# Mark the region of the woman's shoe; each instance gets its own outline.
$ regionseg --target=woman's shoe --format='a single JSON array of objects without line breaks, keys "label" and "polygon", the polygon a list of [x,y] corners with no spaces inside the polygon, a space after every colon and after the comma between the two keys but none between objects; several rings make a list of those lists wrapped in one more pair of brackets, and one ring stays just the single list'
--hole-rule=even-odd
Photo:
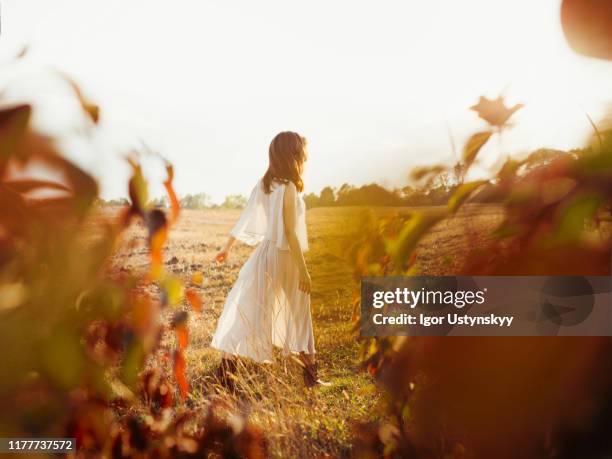
[{"label": "woman's shoe", "polygon": [[304,383],[307,388],[311,388],[317,386],[330,386],[331,383],[321,380],[318,376],[318,368],[316,363],[309,363],[311,364],[303,363],[303,373]]}]

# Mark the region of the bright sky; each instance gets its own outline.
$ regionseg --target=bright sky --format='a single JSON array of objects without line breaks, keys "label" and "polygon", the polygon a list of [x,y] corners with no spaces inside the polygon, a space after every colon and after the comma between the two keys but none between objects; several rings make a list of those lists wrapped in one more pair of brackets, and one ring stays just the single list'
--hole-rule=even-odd
[{"label": "bright sky", "polygon": [[[411,166],[452,160],[447,124],[459,146],[483,124],[469,108],[481,94],[494,96],[503,89],[510,102],[524,102],[527,106],[515,116],[516,126],[482,152],[485,161],[501,151],[517,155],[540,147],[569,148],[581,146],[589,132],[585,111],[597,120],[612,97],[612,64],[574,55],[565,44],[559,24],[559,0],[494,0],[350,1],[224,0],[171,2],[154,0],[2,0],[1,62],[5,62],[24,45],[31,47],[25,60],[9,71],[14,79],[8,95],[15,100],[35,96],[40,107],[35,120],[45,131],[69,137],[75,124],[82,121],[64,85],[49,70],[60,69],[77,80],[88,97],[102,106],[102,120],[92,148],[74,140],[66,143],[74,158],[99,178],[105,198],[125,195],[128,170],[120,154],[144,142],[174,162],[178,194],[206,192],[219,202],[226,194],[247,194],[266,168],[268,143],[279,130],[296,130],[310,139],[310,160],[307,166],[306,191],[318,191],[326,185],[359,184],[375,181],[392,186],[404,184]],[[158,175],[153,164],[146,169],[154,179]]]}]

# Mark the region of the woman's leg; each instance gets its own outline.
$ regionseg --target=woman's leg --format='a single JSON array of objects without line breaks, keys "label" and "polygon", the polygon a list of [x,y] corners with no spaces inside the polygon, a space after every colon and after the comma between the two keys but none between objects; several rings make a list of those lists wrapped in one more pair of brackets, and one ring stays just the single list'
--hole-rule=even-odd
[{"label": "woman's leg", "polygon": [[314,365],[316,362],[315,358],[315,354],[310,354],[303,352],[300,353],[300,358],[302,362],[306,365]]},{"label": "woman's leg", "polygon": [[317,364],[315,358],[315,354],[309,354],[302,352],[300,355],[300,359],[303,365],[303,374],[304,382],[305,386],[309,388],[317,386],[327,386],[331,385],[331,384],[320,379],[318,375],[318,371]]}]

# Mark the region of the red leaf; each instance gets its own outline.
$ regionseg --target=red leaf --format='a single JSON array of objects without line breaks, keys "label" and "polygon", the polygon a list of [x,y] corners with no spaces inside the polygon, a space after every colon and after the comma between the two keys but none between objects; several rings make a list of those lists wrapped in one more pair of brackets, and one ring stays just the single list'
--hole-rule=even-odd
[{"label": "red leaf", "polygon": [[174,328],[176,335],[179,349],[183,350],[187,347],[188,343],[189,336],[188,323],[188,313],[185,311],[180,311],[175,313],[172,319],[172,327]]},{"label": "red leaf", "polygon": [[188,383],[185,375],[186,367],[186,362],[184,358],[183,354],[181,350],[176,350],[174,353],[174,374],[179,390],[182,401],[185,399],[188,393]]},{"label": "red leaf", "polygon": [[180,350],[184,350],[188,346],[189,336],[189,332],[188,328],[186,324],[183,324],[175,328],[176,335],[178,343],[178,346]]}]

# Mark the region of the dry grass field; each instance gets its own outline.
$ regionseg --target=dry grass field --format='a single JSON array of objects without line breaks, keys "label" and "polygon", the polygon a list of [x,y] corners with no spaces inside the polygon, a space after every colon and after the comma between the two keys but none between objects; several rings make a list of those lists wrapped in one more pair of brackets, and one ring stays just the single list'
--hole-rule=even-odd
[{"label": "dry grass field", "polygon": [[[230,395],[217,385],[212,375],[221,357],[209,345],[226,296],[252,248],[238,243],[226,264],[218,265],[212,260],[240,212],[229,210],[183,210],[179,220],[171,231],[165,254],[166,270],[190,285],[193,273],[202,272],[204,280],[201,286],[194,286],[203,297],[204,307],[201,314],[191,313],[189,320],[189,345],[187,353],[188,377],[191,392],[187,402],[192,406],[204,405],[213,401],[232,404],[247,413],[252,421],[262,427],[269,441],[270,453],[279,457],[343,456],[349,453],[353,422],[365,422],[380,416],[377,406],[381,396],[369,375],[359,370],[358,345],[352,323],[353,303],[358,286],[346,255],[360,215],[365,210],[358,208],[316,208],[307,212],[310,249],[306,257],[313,281],[312,311],[319,364],[322,377],[331,382],[331,386],[308,391],[303,388],[299,366],[292,360],[279,355],[274,364],[261,366],[242,363],[237,394]],[[503,216],[497,207],[467,206],[454,219],[439,223],[420,245],[417,259],[422,272],[430,274],[451,274],[464,253],[480,245],[480,239],[486,237]],[[146,269],[148,261],[145,230],[135,223],[124,236],[123,247],[112,261],[114,268],[139,272]],[[174,335],[167,333],[161,351],[151,365],[171,367],[162,349],[170,350],[174,345]],[[374,210],[378,215],[410,211],[396,208]],[[173,311],[168,309],[162,316],[166,322],[171,319]]]}]

